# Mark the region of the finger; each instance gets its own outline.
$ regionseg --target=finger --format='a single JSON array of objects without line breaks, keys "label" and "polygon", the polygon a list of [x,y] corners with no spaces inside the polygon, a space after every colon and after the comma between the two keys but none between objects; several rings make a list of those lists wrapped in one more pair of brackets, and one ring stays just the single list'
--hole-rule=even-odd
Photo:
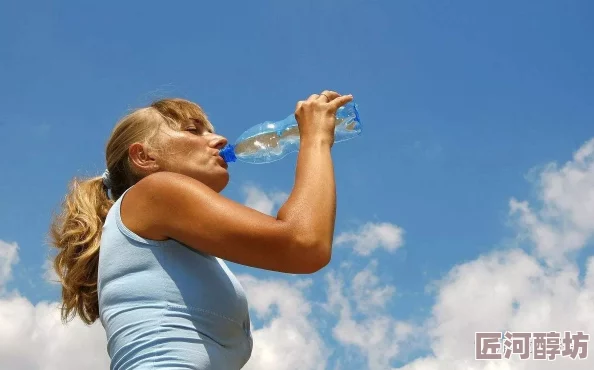
[{"label": "finger", "polygon": [[326,99],[328,103],[329,102],[332,101],[341,95],[337,93],[338,92],[328,90],[324,90],[320,95],[320,98]]},{"label": "finger", "polygon": [[[310,95],[306,101],[312,101],[317,99],[321,96],[318,94],[313,94],[311,95]],[[323,96],[322,97],[323,99]]]},{"label": "finger", "polygon": [[326,95],[326,94],[322,92],[318,97],[318,99],[317,100],[324,103],[327,103],[331,101],[330,97]]},{"label": "finger", "polygon": [[346,95],[335,98],[337,99],[332,100],[331,104],[332,104],[334,108],[338,109],[340,107],[353,100],[353,96],[349,94],[350,95]]}]

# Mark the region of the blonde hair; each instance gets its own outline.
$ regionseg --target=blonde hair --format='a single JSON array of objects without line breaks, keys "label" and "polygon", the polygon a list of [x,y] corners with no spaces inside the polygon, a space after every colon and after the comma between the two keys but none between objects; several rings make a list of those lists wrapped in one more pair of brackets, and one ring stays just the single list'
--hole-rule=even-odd
[{"label": "blonde hair", "polygon": [[128,149],[135,141],[157,148],[155,137],[163,124],[178,131],[187,120],[198,121],[211,130],[214,130],[201,107],[195,103],[183,99],[175,98],[158,100],[146,107],[135,110],[121,119],[114,128],[106,144],[106,162],[112,184],[110,199],[100,176],[83,179],[73,178],[69,185],[69,190],[63,201],[60,213],[53,216],[49,234],[51,246],[57,248],[58,252],[53,261],[53,265],[62,286],[61,316],[63,324],[78,315],[84,323],[90,325],[99,318],[99,312],[97,290],[98,262],[101,232],[109,209],[121,194],[144,176],[135,171],[129,160]]}]

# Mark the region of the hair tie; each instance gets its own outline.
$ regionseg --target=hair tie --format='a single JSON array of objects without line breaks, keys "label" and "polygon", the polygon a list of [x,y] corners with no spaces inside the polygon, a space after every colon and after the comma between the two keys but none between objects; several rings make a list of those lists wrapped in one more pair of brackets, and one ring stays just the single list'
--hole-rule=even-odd
[{"label": "hair tie", "polygon": [[111,180],[109,171],[106,169],[102,176],[102,180],[103,184],[107,189],[111,189],[112,185],[112,181]]}]

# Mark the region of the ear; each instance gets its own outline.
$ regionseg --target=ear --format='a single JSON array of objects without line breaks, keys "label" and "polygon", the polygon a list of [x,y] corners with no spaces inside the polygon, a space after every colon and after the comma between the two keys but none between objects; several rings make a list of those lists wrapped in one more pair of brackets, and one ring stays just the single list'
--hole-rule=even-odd
[{"label": "ear", "polygon": [[128,152],[131,164],[135,168],[142,173],[149,173],[154,171],[158,166],[155,159],[149,152],[148,148],[142,143],[137,142],[130,145]]}]

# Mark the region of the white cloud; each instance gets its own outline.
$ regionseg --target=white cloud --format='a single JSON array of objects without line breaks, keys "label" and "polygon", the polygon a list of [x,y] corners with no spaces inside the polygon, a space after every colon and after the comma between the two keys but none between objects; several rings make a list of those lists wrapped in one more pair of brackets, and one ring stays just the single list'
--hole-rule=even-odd
[{"label": "white cloud", "polygon": [[[356,274],[349,287],[345,288],[345,282],[349,280],[335,272],[331,272],[326,275],[328,300],[325,306],[326,310],[338,316],[338,322],[333,329],[333,335],[340,345],[356,349],[359,355],[366,359],[367,365],[366,369],[373,370],[381,370],[388,369],[391,361],[402,352],[406,342],[412,339],[418,331],[412,324],[403,321],[399,321],[387,313],[386,306],[387,301],[395,291],[395,287],[388,285],[378,287],[379,278],[374,274],[378,261],[372,261],[367,267]],[[353,294],[349,297],[344,294],[344,290],[349,291]]]},{"label": "white cloud", "polygon": [[268,194],[257,187],[253,185],[247,185],[243,187],[243,191],[246,196],[245,205],[266,214],[271,215],[274,209],[286,201],[288,194],[283,192],[272,192]]},{"label": "white cloud", "polygon": [[575,253],[588,246],[594,233],[594,141],[590,140],[575,153],[573,159],[560,168],[553,164],[546,166],[539,176],[538,188],[540,205],[531,208],[527,202],[511,199],[510,211],[517,223],[520,241],[530,241],[527,250],[513,248],[494,251],[475,260],[455,267],[438,285],[440,290],[429,323],[432,355],[412,362],[403,368],[407,370],[460,369],[591,369],[594,365],[594,357],[589,354],[587,360],[572,360],[568,358],[558,358],[554,361],[520,360],[514,355],[510,360],[474,361],[474,331],[564,331],[594,333],[594,257],[587,258],[583,279]]},{"label": "white cloud", "polygon": [[[104,369],[109,368],[109,359],[106,352],[106,343],[105,334],[99,322],[89,327],[85,325],[79,320],[75,320],[66,325],[61,323],[57,304],[44,302],[34,305],[16,292],[9,294],[3,294],[0,298],[0,353],[0,369],[23,370],[41,369],[45,370]],[[0,241],[0,285],[4,284],[9,279],[11,266],[18,261],[18,247],[16,243],[11,244]]]},{"label": "white cloud", "polygon": [[4,293],[5,283],[10,280],[12,276],[12,265],[16,264],[19,260],[18,255],[18,245],[15,243],[8,243],[0,240],[0,294]]},{"label": "white cloud", "polygon": [[384,222],[382,223],[365,223],[360,229],[355,232],[345,232],[338,235],[335,240],[335,244],[338,246],[346,244],[351,244],[355,252],[362,256],[368,256],[377,249],[382,248],[388,251],[392,252],[403,246],[404,242],[403,237],[404,233],[403,229],[391,223]]},{"label": "white cloud", "polygon": [[106,345],[105,334],[102,327],[98,324],[88,327],[79,321],[73,321],[67,325],[63,325],[59,319],[57,304],[43,302],[34,306],[25,298],[19,296],[0,300],[0,356],[0,369],[25,370],[40,369],[47,370],[104,369],[109,368],[109,359],[106,353]]},{"label": "white cloud", "polygon": [[304,295],[304,290],[312,282],[308,281],[297,284],[291,284],[282,280],[260,280],[247,274],[238,277],[246,291],[252,309],[259,318],[268,321],[263,327],[253,331],[254,343],[254,349],[251,357],[244,369],[249,370],[325,370],[329,352],[313,323],[311,315],[311,305]]},{"label": "white cloud", "polygon": [[393,296],[395,292],[395,286],[386,285],[379,287],[379,279],[375,273],[378,266],[377,260],[372,260],[366,268],[356,273],[352,280],[351,289],[356,306],[357,311],[366,314],[373,314],[376,310],[385,308],[386,304]]},{"label": "white cloud", "polygon": [[527,235],[534,243],[536,255],[545,258],[552,263],[566,257],[568,253],[582,248],[594,236],[594,139],[584,144],[578,151],[574,153],[573,159],[560,168],[554,163],[550,164],[541,172],[537,186],[540,191],[540,199],[543,203],[538,212],[531,210],[527,202],[520,202],[515,199],[511,199],[510,206],[513,213],[519,215],[519,223]]}]

